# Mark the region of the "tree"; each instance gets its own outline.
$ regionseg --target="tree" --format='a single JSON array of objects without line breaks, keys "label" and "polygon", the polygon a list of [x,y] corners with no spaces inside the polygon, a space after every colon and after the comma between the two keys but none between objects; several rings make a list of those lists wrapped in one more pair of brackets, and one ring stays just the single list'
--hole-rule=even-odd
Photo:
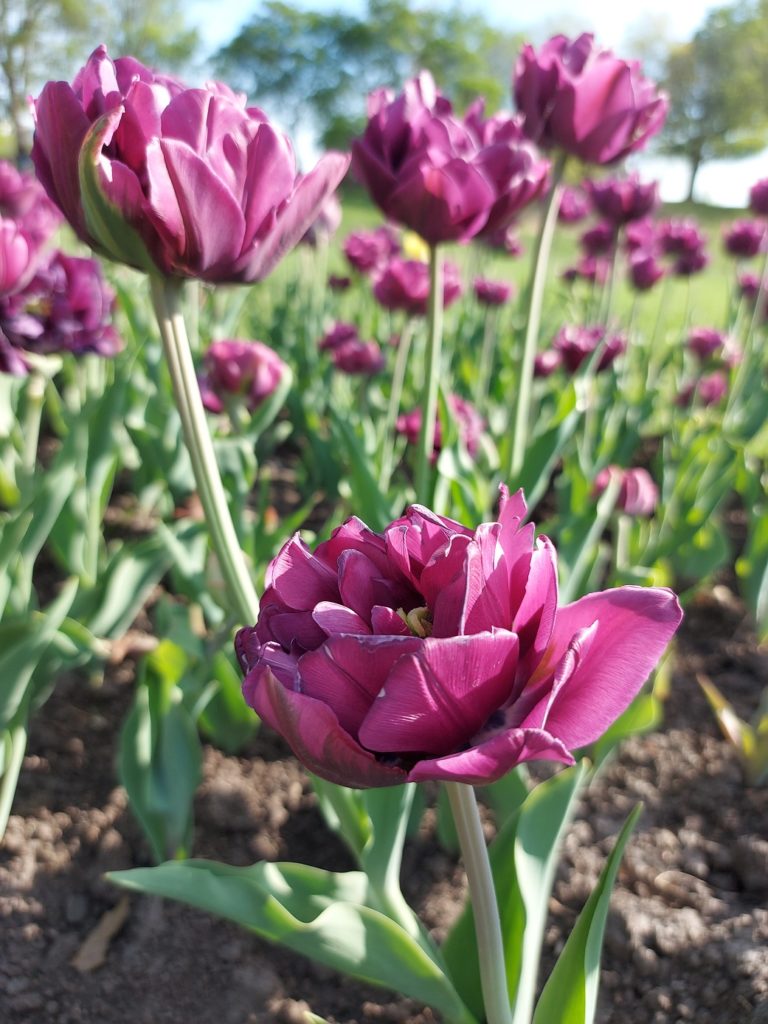
[{"label": "tree", "polygon": [[31,122],[27,97],[37,93],[46,80],[59,77],[69,79],[98,42],[106,42],[113,55],[130,54],[149,65],[173,71],[188,65],[198,44],[197,32],[184,26],[180,0],[134,0],[118,5],[102,0],[94,0],[86,5],[80,0],[0,0],[0,116],[9,123],[20,156],[28,152],[31,141]]},{"label": "tree", "polygon": [[717,158],[746,156],[758,152],[768,143],[768,0],[743,0],[735,5],[713,10],[690,42],[673,48],[668,56],[663,83],[670,95],[671,105],[659,147],[663,153],[685,157],[690,167],[688,198],[692,199],[698,170],[704,162]]},{"label": "tree", "polygon": [[441,87],[460,108],[480,93],[487,97],[490,109],[496,109],[508,94],[510,72],[521,38],[490,27],[481,15],[464,11],[457,5],[444,12],[430,7],[415,8],[408,0],[370,0],[362,17],[337,10],[326,12],[299,9],[284,0],[267,0],[235,38],[212,58],[216,73],[270,109],[295,131],[299,126],[310,126],[324,146],[345,147],[364,124],[366,94],[378,86],[400,87],[406,78],[427,67]]}]

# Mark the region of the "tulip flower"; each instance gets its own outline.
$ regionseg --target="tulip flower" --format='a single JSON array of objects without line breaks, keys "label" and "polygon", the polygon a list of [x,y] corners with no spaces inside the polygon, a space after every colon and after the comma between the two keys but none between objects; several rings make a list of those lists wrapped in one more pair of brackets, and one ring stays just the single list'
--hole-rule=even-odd
[{"label": "tulip flower", "polygon": [[738,258],[751,258],[763,251],[766,240],[766,226],[760,221],[742,219],[734,222],[725,229],[723,235],[723,242],[726,252]]},{"label": "tulip flower", "polygon": [[589,281],[601,285],[607,282],[610,272],[610,261],[604,258],[593,256],[583,256],[578,263],[565,269],[562,275],[563,279],[571,283],[579,279]]},{"label": "tulip flower", "polygon": [[342,292],[346,291],[351,287],[352,281],[350,277],[345,275],[330,274],[328,278],[328,285],[331,290],[337,292]]},{"label": "tulip flower", "polygon": [[653,220],[649,218],[644,218],[628,223],[624,231],[624,246],[629,253],[639,250],[656,253],[660,248],[657,228]]},{"label": "tulip flower", "polygon": [[615,224],[609,221],[601,221],[581,234],[579,242],[586,256],[591,257],[608,255],[612,254],[616,246],[617,238],[617,232]]},{"label": "tulip flower", "polygon": [[593,594],[558,608],[556,553],[551,543],[523,524],[527,511],[521,492],[511,497],[503,488],[498,520],[472,530],[416,505],[378,534],[351,518],[312,552],[297,536],[287,542],[270,565],[258,623],[237,633],[236,650],[245,674],[243,690],[247,702],[285,738],[305,767],[331,782],[364,788],[435,779],[476,784],[492,782],[520,763],[537,757],[571,764],[573,750],[595,741],[633,699],[664,650],[682,617],[676,597],[668,589],[625,587]]},{"label": "tulip flower", "polygon": [[593,495],[598,498],[606,489],[612,477],[617,473],[622,481],[616,503],[616,507],[629,516],[646,517],[653,515],[659,501],[659,490],[648,471],[640,467],[622,469],[616,466],[609,466],[600,471],[595,480]]},{"label": "tulip flower", "polygon": [[0,161],[0,216],[15,221],[33,243],[38,246],[49,240],[62,221],[60,212],[47,196],[43,188],[34,176],[23,172],[7,161]]},{"label": "tulip flower", "polygon": [[659,202],[658,191],[658,182],[641,182],[637,174],[632,174],[623,179],[613,178],[587,182],[586,187],[594,208],[605,220],[617,226],[643,219],[655,209]]},{"label": "tulip flower", "polygon": [[507,282],[495,281],[479,277],[473,281],[473,289],[478,302],[486,306],[500,306],[505,304],[510,298],[513,292],[513,286]]},{"label": "tulip flower", "polygon": [[652,288],[665,274],[665,269],[658,261],[654,253],[641,250],[636,250],[631,253],[629,260],[629,278],[633,287],[639,291],[646,291]]},{"label": "tulip flower", "polygon": [[526,250],[518,237],[514,226],[491,232],[485,232],[477,238],[480,243],[489,249],[504,252],[509,256],[516,258],[521,256]]},{"label": "tulip flower", "polygon": [[706,238],[699,228],[695,220],[689,219],[672,219],[660,222],[657,227],[657,239],[662,250],[666,255],[677,256],[688,256],[703,250],[706,244]]},{"label": "tulip flower", "polygon": [[696,399],[704,406],[718,405],[728,393],[728,381],[725,374],[718,370],[702,377],[695,381],[690,381],[681,388],[676,401],[678,406],[687,407]]},{"label": "tulip flower", "polygon": [[[473,457],[477,454],[481,436],[485,428],[485,421],[473,404],[456,394],[449,394],[447,401],[448,407],[454,418],[458,429],[460,438],[469,455]],[[416,408],[398,417],[396,424],[396,432],[406,437],[409,444],[416,445],[421,430],[422,414],[420,408]],[[442,431],[440,421],[436,417],[434,437],[433,460],[437,458],[442,447]]]},{"label": "tulip flower", "polygon": [[305,233],[301,241],[313,248],[327,244],[340,226],[342,218],[342,211],[341,204],[336,194],[330,194],[320,207],[314,220]]},{"label": "tulip flower", "polygon": [[768,216],[768,177],[758,181],[750,188],[749,199],[750,207],[754,213],[763,216]]},{"label": "tulip flower", "polygon": [[611,164],[644,147],[649,138],[662,128],[669,101],[652,82],[642,76],[638,62],[621,60],[611,52],[596,45],[593,35],[585,33],[572,40],[560,34],[552,38],[536,51],[529,43],[523,46],[515,68],[514,81],[515,102],[523,120],[523,128],[528,138],[547,149],[556,148],[587,163]]},{"label": "tulip flower", "polygon": [[586,197],[580,189],[565,187],[562,192],[558,212],[558,221],[563,224],[569,224],[578,223],[585,219],[589,212],[589,205]]},{"label": "tulip flower", "polygon": [[439,93],[430,74],[425,71],[405,84],[403,92],[396,96],[386,89],[375,90],[368,99],[368,121],[363,135],[352,146],[353,170],[386,216],[417,232],[431,246],[447,241],[466,242],[485,229],[490,232],[507,228],[516,212],[539,195],[545,186],[548,165],[520,135],[519,128],[508,118],[483,120],[481,107],[473,106],[464,122],[455,115],[449,101]]},{"label": "tulip flower", "polygon": [[259,341],[227,339],[212,342],[204,357],[205,373],[200,386],[207,408],[215,413],[223,411],[225,399],[236,397],[242,399],[249,410],[253,411],[277,389],[288,371],[286,364],[270,347]]},{"label": "tulip flower", "polygon": [[338,321],[323,335],[318,344],[318,348],[322,351],[333,351],[345,342],[352,340],[357,340],[359,337],[357,328],[354,324]]},{"label": "tulip flower", "polygon": [[547,378],[559,368],[562,363],[562,356],[560,352],[552,349],[548,349],[537,354],[534,361],[534,376],[537,378]]},{"label": "tulip flower", "polygon": [[372,376],[382,371],[386,364],[385,356],[377,342],[373,341],[364,342],[358,338],[343,341],[332,350],[332,358],[336,368],[350,375]]},{"label": "tulip flower", "polygon": [[[429,266],[419,261],[393,258],[374,280],[373,294],[377,301],[386,309],[404,311],[410,315],[426,316],[429,294]],[[446,309],[463,293],[459,270],[455,264],[446,261],[443,265],[443,305]]]},{"label": "tulip flower", "polygon": [[598,325],[584,327],[572,325],[566,325],[559,330],[553,342],[553,348],[560,353],[565,367],[571,372],[577,371],[599,346],[601,350],[596,367],[597,371],[607,369],[626,348],[626,339],[621,335],[611,335],[606,338],[606,328]]},{"label": "tulip flower", "polygon": [[343,252],[351,267],[361,273],[366,274],[381,268],[391,259],[399,253],[400,247],[396,237],[392,230],[386,227],[382,227],[371,231],[354,232],[347,236],[343,245]]},{"label": "tulip flower", "polygon": [[743,298],[752,303],[756,302],[760,288],[760,276],[752,272],[744,271],[738,275],[737,283],[740,294]]},{"label": "tulip flower", "polygon": [[724,333],[713,328],[703,327],[695,327],[690,330],[687,339],[687,348],[703,362],[725,347],[727,338]]},{"label": "tulip flower", "polygon": [[33,277],[37,266],[39,253],[37,244],[30,236],[16,221],[0,217],[0,296],[6,296],[22,289]]},{"label": "tulip flower", "polygon": [[98,47],[72,82],[48,82],[35,103],[36,126],[32,157],[40,181],[81,239],[108,257],[168,278],[197,278],[211,282],[253,282],[266,276],[289,249],[299,242],[347,170],[347,157],[328,153],[308,175],[297,175],[291,143],[268,122],[266,116],[219,82],[197,89],[186,88],[175,79],[154,73],[129,56],[111,61],[104,46]]}]

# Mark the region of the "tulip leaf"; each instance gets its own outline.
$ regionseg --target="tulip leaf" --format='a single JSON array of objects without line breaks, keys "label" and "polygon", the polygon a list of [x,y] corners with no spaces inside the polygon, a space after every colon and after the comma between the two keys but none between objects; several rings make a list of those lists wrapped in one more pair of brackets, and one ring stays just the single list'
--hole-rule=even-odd
[{"label": "tulip leaf", "polygon": [[341,837],[359,864],[365,848],[371,837],[372,831],[372,824],[364,803],[362,791],[331,783],[312,774],[312,784],[322,814],[329,828]]},{"label": "tulip leaf", "polygon": [[334,439],[344,454],[346,463],[349,468],[349,480],[357,513],[371,529],[378,530],[383,529],[392,519],[392,510],[386,498],[381,492],[372,471],[372,460],[367,453],[363,444],[354,431],[338,412],[330,408],[330,420]]},{"label": "tulip leaf", "polygon": [[187,666],[187,659],[182,649],[170,641],[165,640],[141,662],[140,679],[134,702],[121,731],[119,749],[119,776],[128,793],[132,808],[142,825],[158,860],[185,855],[190,843],[192,827],[192,799],[200,779],[201,749],[193,718],[183,703],[179,683]]},{"label": "tulip leaf", "polygon": [[507,481],[513,490],[522,487],[525,492],[529,509],[533,509],[544,495],[549,484],[551,471],[574,432],[582,415],[576,408],[576,391],[572,384],[562,397],[552,423],[533,439],[528,447],[524,463],[517,481]]},{"label": "tulip leaf", "polygon": [[242,698],[242,678],[230,659],[223,651],[218,651],[213,657],[209,673],[215,682],[216,687],[210,699],[206,703],[199,720],[199,724],[203,732],[218,746],[227,753],[234,754],[241,750],[258,729],[259,718]]},{"label": "tulip leaf", "polygon": [[757,625],[758,636],[761,641],[768,639],[768,509],[760,505],[752,506],[749,518],[747,540],[743,555],[736,561],[736,570],[742,584],[742,590]]},{"label": "tulip leaf", "polygon": [[[559,773],[533,790],[494,840],[489,851],[504,940],[508,984],[514,1024],[528,1024],[534,999],[542,939],[561,840],[571,816],[576,796],[587,771],[583,763]],[[480,985],[479,966],[472,908],[469,902],[442,948],[451,978],[466,1003],[479,1017],[482,1013],[483,1001]]]},{"label": "tulip leaf", "polygon": [[643,807],[639,804],[630,814],[603,869],[597,884],[581,913],[541,993],[533,1019],[533,1024],[592,1024],[596,1010],[600,962],[604,932],[612,890],[624,850]]},{"label": "tulip leaf", "polygon": [[232,920],[261,936],[337,970],[369,982],[384,986],[434,1007],[446,1020],[460,1024],[473,1024],[473,1019],[442,970],[402,928],[379,912],[365,905],[369,881],[361,872],[333,873],[299,864],[261,862],[244,869],[208,861],[168,862],[153,869],[137,869],[113,873],[109,877],[116,883],[138,892],[173,898]]},{"label": "tulip leaf", "polygon": [[[102,253],[112,259],[150,273],[157,273],[158,269],[153,261],[141,236],[126,220],[117,204],[110,201],[104,189],[105,176],[102,164],[102,152],[112,138],[123,112],[120,106],[107,112],[93,124],[84,138],[78,160],[78,168],[81,200],[89,233],[97,243]],[[122,191],[126,186],[113,182],[115,191]],[[134,184],[137,192],[141,189],[137,178]],[[131,173],[123,167],[123,173]]]}]

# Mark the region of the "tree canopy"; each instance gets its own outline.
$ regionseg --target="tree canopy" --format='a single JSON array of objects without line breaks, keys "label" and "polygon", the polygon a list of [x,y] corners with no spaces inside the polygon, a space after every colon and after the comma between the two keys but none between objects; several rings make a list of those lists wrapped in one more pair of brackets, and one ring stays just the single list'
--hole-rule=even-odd
[{"label": "tree canopy", "polygon": [[741,0],[736,4],[711,11],[701,28],[690,42],[672,48],[667,59],[663,83],[671,98],[670,110],[660,141],[661,152],[687,158],[691,171],[689,193],[692,197],[697,172],[702,163],[716,158],[745,156],[759,151],[768,145],[768,0]]},{"label": "tree canopy", "polygon": [[233,40],[213,57],[215,73],[277,113],[294,130],[300,125],[310,126],[324,146],[344,147],[364,123],[366,94],[378,86],[400,87],[405,79],[425,67],[431,70],[441,88],[460,108],[479,94],[485,95],[490,110],[502,105],[509,94],[510,71],[523,37],[491,27],[480,14],[467,12],[457,5],[445,11],[426,6],[414,6],[406,0],[369,0],[362,16],[340,11],[303,10],[283,0],[267,0]]}]

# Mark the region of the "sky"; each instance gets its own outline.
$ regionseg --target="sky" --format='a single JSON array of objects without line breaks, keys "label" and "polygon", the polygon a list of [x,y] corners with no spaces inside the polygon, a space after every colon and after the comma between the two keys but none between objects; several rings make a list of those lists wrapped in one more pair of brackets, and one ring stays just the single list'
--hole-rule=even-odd
[{"label": "sky", "polygon": [[[465,9],[476,9],[492,23],[511,31],[530,32],[533,42],[539,42],[557,31],[573,34],[583,30],[593,31],[600,42],[615,49],[621,55],[622,45],[629,36],[655,24],[664,25],[669,38],[681,41],[691,38],[710,10],[728,0],[646,0],[628,16],[628,5],[617,0],[537,0],[533,3],[516,3],[512,0],[461,0]],[[703,166],[698,175],[696,193],[700,200],[725,206],[742,207],[746,205],[749,187],[759,178],[768,177],[768,156],[767,152],[745,159],[712,162]],[[206,51],[211,53],[234,37],[258,6],[258,0],[191,0],[187,7],[188,19],[199,27]],[[660,178],[662,196],[667,202],[684,199],[687,185],[687,169],[684,161],[668,158],[651,157],[637,159],[634,164],[644,176]],[[298,6],[323,10],[341,9],[361,14],[366,0],[290,0]],[[451,6],[453,0],[431,0],[433,6]]]}]

